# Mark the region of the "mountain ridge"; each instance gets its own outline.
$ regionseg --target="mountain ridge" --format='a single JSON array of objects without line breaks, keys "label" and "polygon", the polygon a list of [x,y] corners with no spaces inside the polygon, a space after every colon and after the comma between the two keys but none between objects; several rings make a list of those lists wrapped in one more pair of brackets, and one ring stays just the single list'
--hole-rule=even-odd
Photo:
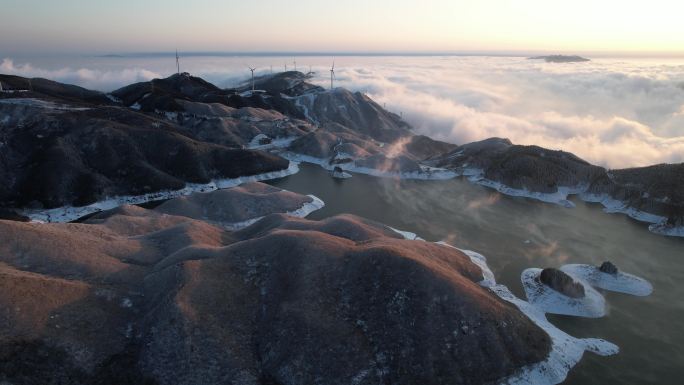
[{"label": "mountain ridge", "polygon": [[[633,217],[653,223],[654,229],[664,233],[678,231],[684,221],[684,198],[677,192],[684,183],[684,166],[666,165],[614,170],[592,165],[570,153],[533,146],[515,145],[506,139],[492,138],[459,146],[416,135],[410,125],[363,94],[340,88],[326,90],[307,81],[310,77],[300,72],[291,71],[257,77],[254,84],[261,89],[252,94],[249,81],[242,88],[222,89],[202,79],[185,73],[126,86],[107,95],[73,86],[42,80],[36,81],[14,76],[0,75],[0,81],[17,89],[35,83],[33,90],[5,92],[0,97],[0,109],[9,114],[2,126],[4,142],[12,142],[10,126],[14,124],[37,124],[29,119],[14,119],[13,114],[19,110],[40,111],[53,126],[63,124],[64,117],[98,114],[90,110],[101,110],[107,119],[120,119],[126,125],[143,123],[163,127],[163,133],[176,132],[190,139],[238,150],[252,148],[269,151],[292,160],[312,162],[329,169],[337,168],[383,176],[442,179],[467,174],[472,180],[511,195],[520,195],[567,205],[567,194],[578,194],[585,200],[604,203],[608,210],[624,212]],[[14,187],[17,178],[8,167],[6,158],[0,176],[15,182],[5,184]],[[657,176],[664,173],[669,174],[670,186],[664,186]],[[45,107],[29,102],[30,98],[56,104]],[[14,208],[5,197],[0,203],[4,209]],[[119,112],[105,114],[108,108]],[[26,201],[18,207],[26,207]]]}]

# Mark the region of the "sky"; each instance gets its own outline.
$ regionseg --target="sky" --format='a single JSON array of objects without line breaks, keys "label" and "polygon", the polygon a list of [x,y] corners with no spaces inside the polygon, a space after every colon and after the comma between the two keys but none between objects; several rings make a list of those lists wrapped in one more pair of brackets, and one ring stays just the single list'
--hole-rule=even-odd
[{"label": "sky", "polygon": [[178,48],[183,51],[273,51],[434,52],[610,52],[677,55],[684,54],[684,1],[586,0],[561,1],[551,0],[425,0],[419,1],[397,0],[306,0],[286,1],[264,0],[195,0],[191,2],[176,0],[128,0],[106,1],[78,0],[0,0],[2,19],[0,23],[0,56],[58,53],[95,53],[168,52]]},{"label": "sky", "polygon": [[[494,136],[510,138],[514,143],[536,145],[572,152],[593,163],[612,168],[684,162],[684,2],[679,1],[585,0],[489,0],[467,1],[440,0],[252,1],[104,0],[0,0],[0,73],[47,78],[108,92],[131,83],[174,74],[176,61],[168,52],[181,51],[181,69],[226,88],[248,79],[248,66],[257,67],[257,75],[294,67],[295,59],[303,70],[310,66],[319,74],[312,81],[327,87],[329,66],[334,57],[339,86],[366,93],[390,110],[401,114],[419,132],[457,145]],[[577,54],[590,57],[592,62],[559,64],[527,60],[524,55],[543,52]],[[440,53],[432,56],[340,56],[340,52],[371,53]],[[471,56],[443,55],[447,53],[516,53],[522,56]],[[190,52],[243,52],[237,55],[189,55]],[[249,55],[258,52],[277,52],[281,55]],[[305,55],[301,52],[316,52],[320,55]],[[163,51],[167,56],[148,54]]]}]

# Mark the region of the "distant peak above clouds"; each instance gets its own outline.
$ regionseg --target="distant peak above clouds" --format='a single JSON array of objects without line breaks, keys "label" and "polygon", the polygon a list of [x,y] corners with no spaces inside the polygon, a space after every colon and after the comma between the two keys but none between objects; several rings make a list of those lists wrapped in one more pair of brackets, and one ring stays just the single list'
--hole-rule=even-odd
[{"label": "distant peak above clouds", "polygon": [[565,63],[582,62],[586,62],[590,61],[590,59],[575,55],[567,56],[569,55],[548,55],[546,56],[540,56],[530,57],[527,59],[534,60],[543,60],[548,63]]}]

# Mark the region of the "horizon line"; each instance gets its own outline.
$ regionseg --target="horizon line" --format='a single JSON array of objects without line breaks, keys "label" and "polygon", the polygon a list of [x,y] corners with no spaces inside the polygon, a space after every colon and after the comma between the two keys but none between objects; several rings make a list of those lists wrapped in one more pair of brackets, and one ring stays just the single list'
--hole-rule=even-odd
[{"label": "horizon line", "polygon": [[[526,57],[557,54],[601,57],[668,58],[684,58],[684,52],[638,51],[622,51],[580,50],[575,51],[563,50],[533,50],[436,50],[432,51],[408,50],[385,51],[363,50],[320,51],[312,50],[265,50],[261,51],[225,50],[177,51],[181,56],[192,57],[208,56],[221,57],[286,57],[297,56],[302,57],[306,56],[315,57],[331,56],[350,57],[370,57],[374,56],[381,57],[402,56],[425,57],[437,56],[456,57],[481,56],[500,57]],[[167,51],[147,51],[131,52],[111,51],[107,53],[80,53],[74,52],[70,53],[58,52],[32,53],[20,53],[5,55],[7,57],[15,56],[19,57],[52,56],[77,56],[118,58],[157,57],[175,56],[175,49]]]}]

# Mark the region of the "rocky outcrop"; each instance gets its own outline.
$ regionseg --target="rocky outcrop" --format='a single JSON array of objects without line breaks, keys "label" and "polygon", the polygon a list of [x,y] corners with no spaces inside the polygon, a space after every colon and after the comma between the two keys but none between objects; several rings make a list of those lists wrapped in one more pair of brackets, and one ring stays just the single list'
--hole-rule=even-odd
[{"label": "rocky outcrop", "polygon": [[608,261],[604,262],[600,265],[599,270],[604,273],[615,275],[618,273],[618,268],[612,263]]},{"label": "rocky outcrop", "polygon": [[541,282],[554,290],[571,298],[583,298],[585,295],[585,291],[583,285],[575,281],[572,277],[560,270],[553,268],[546,268],[541,271],[539,278]]}]

